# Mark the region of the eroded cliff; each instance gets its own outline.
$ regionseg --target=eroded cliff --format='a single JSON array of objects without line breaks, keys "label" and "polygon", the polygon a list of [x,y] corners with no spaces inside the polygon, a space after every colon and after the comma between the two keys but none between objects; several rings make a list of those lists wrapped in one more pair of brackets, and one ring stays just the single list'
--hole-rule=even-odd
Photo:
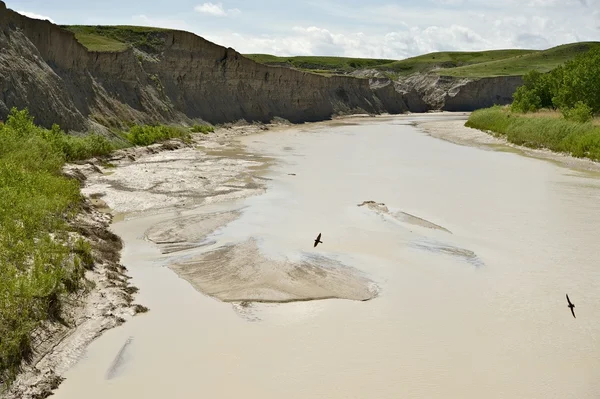
[{"label": "eroded cliff", "polygon": [[105,52],[90,51],[77,41],[73,33],[49,22],[27,18],[9,9],[0,0],[0,118],[4,119],[11,107],[28,108],[38,124],[48,127],[57,122],[65,129],[78,131],[97,130],[113,126],[122,128],[131,123],[181,123],[190,124],[203,121],[215,124],[243,120],[250,122],[270,122],[275,116],[294,122],[325,120],[337,114],[423,112],[434,109],[462,111],[509,101],[515,87],[500,78],[496,81],[476,81],[425,77],[395,83],[383,77],[324,76],[283,67],[263,65],[246,58],[233,49],[220,46],[188,32],[168,30],[158,31],[154,34],[152,51],[133,46],[123,51]]},{"label": "eroded cliff", "polygon": [[11,107],[28,108],[39,124],[46,126],[56,123],[67,129],[81,131],[103,126],[122,126],[126,123],[176,122],[189,123],[196,121],[219,123],[241,120],[267,122],[279,117],[295,122],[324,120],[338,113],[364,112],[369,113],[398,113],[408,111],[403,95],[385,86],[372,90],[367,79],[338,76],[328,77],[283,68],[264,66],[244,57],[232,49],[219,46],[187,32],[167,31],[161,34],[162,48],[158,54],[148,54],[132,48],[119,52],[90,52],[76,40],[74,34],[50,22],[27,18],[9,9],[0,1],[0,92],[0,117],[4,118]]},{"label": "eroded cliff", "polygon": [[434,73],[427,74],[415,74],[396,82],[398,91],[407,91],[412,90],[418,93],[429,109],[437,109],[447,111],[471,111],[492,106],[496,104],[503,105],[512,103],[512,97],[517,88],[523,84],[522,76],[509,76],[474,78],[463,78],[447,76],[441,76]]}]

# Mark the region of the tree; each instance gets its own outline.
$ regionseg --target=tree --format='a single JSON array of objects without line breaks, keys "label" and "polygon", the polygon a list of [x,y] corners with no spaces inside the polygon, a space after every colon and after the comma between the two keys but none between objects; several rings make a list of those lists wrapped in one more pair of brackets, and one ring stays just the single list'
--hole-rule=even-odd
[{"label": "tree", "polygon": [[556,95],[553,99],[553,103],[561,109],[570,109],[575,107],[576,103],[580,101],[590,107],[593,113],[600,113],[600,48],[597,48],[581,55],[568,62],[564,65],[561,83]]},{"label": "tree", "polygon": [[534,112],[541,108],[541,100],[539,96],[534,89],[529,88],[525,85],[518,87],[514,95],[514,99],[510,109],[514,112],[522,112],[520,113]]}]

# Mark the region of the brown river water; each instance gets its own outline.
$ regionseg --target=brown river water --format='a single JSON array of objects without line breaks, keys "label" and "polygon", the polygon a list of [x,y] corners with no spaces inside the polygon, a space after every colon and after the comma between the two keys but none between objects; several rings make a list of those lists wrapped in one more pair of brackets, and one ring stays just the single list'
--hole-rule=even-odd
[{"label": "brown river water", "polygon": [[[56,399],[137,398],[421,398],[600,399],[600,173],[567,168],[552,162],[503,151],[459,145],[430,136],[410,123],[438,116],[360,118],[351,122],[320,124],[242,137],[247,152],[271,156],[276,162],[262,174],[269,179],[264,195],[176,211],[170,210],[114,223],[113,230],[125,240],[122,260],[140,291],[135,300],[152,309],[105,333],[91,344],[55,394]],[[202,220],[203,215],[234,210],[241,212],[208,237],[194,237],[205,245],[165,254],[144,235],[176,220]],[[575,304],[576,320],[567,306],[566,292]],[[380,207],[356,206],[368,200],[386,204]],[[323,245],[311,246],[319,231]]]}]

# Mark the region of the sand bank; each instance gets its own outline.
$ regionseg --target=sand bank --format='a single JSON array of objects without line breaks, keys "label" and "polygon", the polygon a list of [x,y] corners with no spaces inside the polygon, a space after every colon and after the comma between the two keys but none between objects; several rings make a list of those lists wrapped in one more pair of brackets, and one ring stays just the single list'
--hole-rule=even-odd
[{"label": "sand bank", "polygon": [[375,284],[355,270],[339,262],[320,255],[304,254],[302,262],[274,260],[267,257],[260,252],[256,240],[250,239],[245,242],[224,246],[187,261],[174,264],[170,267],[200,291],[226,302],[275,302],[279,303],[337,298],[364,301],[374,298],[378,294]]}]

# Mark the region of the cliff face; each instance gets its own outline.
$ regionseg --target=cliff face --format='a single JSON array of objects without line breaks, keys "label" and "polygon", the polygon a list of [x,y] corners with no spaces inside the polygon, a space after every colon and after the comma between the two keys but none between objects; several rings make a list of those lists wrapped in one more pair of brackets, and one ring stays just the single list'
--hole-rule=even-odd
[{"label": "cliff face", "polygon": [[522,76],[491,77],[487,78],[461,78],[431,74],[415,74],[396,83],[399,91],[415,90],[429,109],[437,109],[447,111],[471,111],[496,105],[506,105],[512,102],[513,95],[517,88],[523,84]]},{"label": "cliff face", "polygon": [[401,94],[389,89],[372,90],[368,80],[349,77],[326,77],[283,68],[264,66],[242,56],[234,50],[216,45],[190,33],[176,31],[164,32],[164,50],[156,57],[131,49],[121,52],[90,52],[77,41],[73,34],[47,21],[33,20],[15,13],[0,2],[0,92],[0,117],[4,118],[12,106],[28,108],[39,124],[49,126],[55,122],[67,129],[82,130],[93,128],[96,122],[102,125],[117,125],[123,122],[191,122],[202,120],[212,123],[219,123],[240,120],[268,122],[276,116],[295,122],[324,120],[337,113],[363,112],[372,113],[408,111]]},{"label": "cliff face", "polygon": [[504,105],[512,103],[513,95],[517,88],[523,84],[522,76],[507,76],[505,77],[493,77],[467,81],[455,86],[447,92],[442,109],[448,111],[473,111],[480,108],[490,107],[496,104]]},{"label": "cliff face", "polygon": [[264,66],[244,57],[232,49],[219,46],[187,32],[167,31],[160,34],[161,50],[158,54],[145,53],[133,48],[120,52],[90,52],[76,40],[74,34],[46,21],[30,19],[10,10],[0,0],[0,118],[4,120],[11,107],[28,108],[38,124],[48,127],[55,123],[68,130],[82,131],[110,126],[123,126],[127,123],[192,123],[201,121],[220,123],[241,120],[267,122],[279,117],[295,122],[324,120],[341,113],[383,113],[422,112],[433,109],[469,110],[499,101],[504,102],[511,94],[511,88],[500,82],[482,83],[467,81],[445,87],[437,82],[392,82],[383,78],[361,79],[350,76],[323,76],[280,67]]}]

